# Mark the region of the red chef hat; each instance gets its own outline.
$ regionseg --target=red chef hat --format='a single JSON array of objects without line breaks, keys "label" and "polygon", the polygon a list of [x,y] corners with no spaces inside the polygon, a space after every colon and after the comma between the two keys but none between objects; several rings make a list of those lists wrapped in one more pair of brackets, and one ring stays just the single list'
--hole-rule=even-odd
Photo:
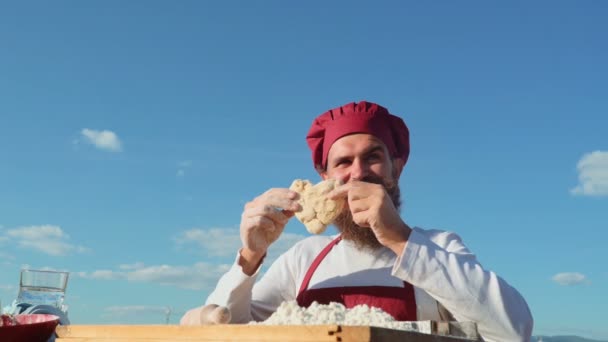
[{"label": "red chef hat", "polygon": [[390,154],[393,158],[401,158],[405,164],[409,155],[409,131],[404,121],[400,118],[389,113],[386,108],[374,103],[363,101],[358,103],[353,102],[328,111],[322,114],[315,119],[306,137],[307,143],[312,152],[312,157],[314,165],[317,170],[325,169],[329,150],[335,141],[344,136],[355,133],[365,133],[373,135],[383,141],[387,147]]}]

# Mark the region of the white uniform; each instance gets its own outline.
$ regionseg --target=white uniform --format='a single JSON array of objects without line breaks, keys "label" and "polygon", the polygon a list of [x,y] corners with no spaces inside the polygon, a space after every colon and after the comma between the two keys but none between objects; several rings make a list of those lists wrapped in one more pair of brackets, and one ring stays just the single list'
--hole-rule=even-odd
[{"label": "white uniform", "polygon": [[[477,323],[479,334],[487,341],[529,341],[532,333],[533,319],[524,298],[512,287],[494,273],[484,269],[456,234],[443,231],[414,228],[410,236],[402,255],[397,257],[391,250],[384,248],[374,251],[357,249],[351,241],[340,241],[325,258],[314,273],[309,285],[309,289],[346,286],[403,286],[403,280],[413,285],[414,289],[418,320],[442,320],[439,313],[438,301],[459,321],[471,321]],[[274,262],[260,280],[256,283],[257,272],[251,277],[244,274],[236,262],[228,272],[220,278],[216,288],[207,299],[206,304],[216,304],[229,307],[232,314],[232,323],[244,323],[254,320],[266,320],[283,301],[295,300],[305,274],[318,253],[332,241],[334,237],[324,236],[312,236],[296,244]]]}]

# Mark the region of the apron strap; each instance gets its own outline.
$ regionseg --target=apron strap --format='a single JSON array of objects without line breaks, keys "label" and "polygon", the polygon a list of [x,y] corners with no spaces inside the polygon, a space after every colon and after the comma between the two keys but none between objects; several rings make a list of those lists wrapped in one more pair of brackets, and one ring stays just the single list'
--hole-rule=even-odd
[{"label": "apron strap", "polygon": [[307,271],[300,287],[299,291],[298,296],[303,292],[308,289],[309,283],[314,273],[320,264],[333,247],[341,241],[342,237],[340,234],[339,236],[329,243],[317,256]]}]

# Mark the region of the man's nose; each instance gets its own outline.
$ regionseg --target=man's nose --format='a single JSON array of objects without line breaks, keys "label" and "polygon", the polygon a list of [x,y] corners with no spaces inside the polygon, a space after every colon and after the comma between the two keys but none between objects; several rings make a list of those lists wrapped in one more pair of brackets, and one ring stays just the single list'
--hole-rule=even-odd
[{"label": "man's nose", "polygon": [[369,170],[368,165],[359,159],[357,159],[353,161],[351,165],[351,169],[349,175],[350,180],[362,180],[369,174]]}]

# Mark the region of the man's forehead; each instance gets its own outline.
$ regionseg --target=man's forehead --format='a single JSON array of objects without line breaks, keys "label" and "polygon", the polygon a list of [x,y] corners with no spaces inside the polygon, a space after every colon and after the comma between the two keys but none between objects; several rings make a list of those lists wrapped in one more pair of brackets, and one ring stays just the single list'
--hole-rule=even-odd
[{"label": "man's forehead", "polygon": [[328,154],[330,158],[335,155],[354,153],[360,153],[365,152],[379,148],[386,152],[388,147],[379,139],[373,135],[369,134],[359,133],[345,136],[337,140],[331,147]]}]

